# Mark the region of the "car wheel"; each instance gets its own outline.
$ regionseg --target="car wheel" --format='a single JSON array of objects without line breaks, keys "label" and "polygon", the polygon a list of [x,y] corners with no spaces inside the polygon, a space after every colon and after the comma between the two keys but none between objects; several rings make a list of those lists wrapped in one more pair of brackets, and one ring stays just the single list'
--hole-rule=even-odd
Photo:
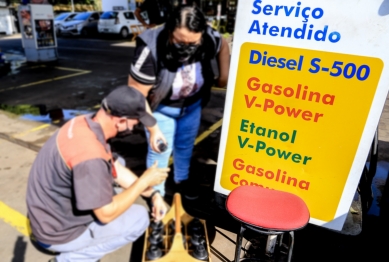
[{"label": "car wheel", "polygon": [[129,34],[129,33],[128,29],[124,27],[124,28],[121,29],[120,34],[123,39],[127,38]]},{"label": "car wheel", "polygon": [[87,37],[89,34],[86,28],[84,28],[81,30],[81,34],[83,37]]}]

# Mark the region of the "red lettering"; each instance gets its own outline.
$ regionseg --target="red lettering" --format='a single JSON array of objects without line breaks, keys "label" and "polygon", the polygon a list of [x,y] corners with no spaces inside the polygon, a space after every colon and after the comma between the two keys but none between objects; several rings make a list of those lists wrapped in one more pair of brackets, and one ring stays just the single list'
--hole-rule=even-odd
[{"label": "red lettering", "polygon": [[[260,87],[260,83],[259,85],[260,80],[258,78],[254,77],[253,77],[249,79],[247,83],[247,87],[252,91],[257,91]],[[252,83],[253,81],[257,82],[253,84]]]},{"label": "red lettering", "polygon": [[294,108],[290,109],[292,108],[287,107],[286,110],[287,108],[287,113],[289,117],[294,116],[292,117],[297,118],[301,112],[303,110],[299,109],[297,110]]},{"label": "red lettering", "polygon": [[244,160],[238,158],[233,161],[233,165],[236,170],[243,170],[244,168]]},{"label": "red lettering", "polygon": [[255,96],[252,97],[250,101],[249,102],[249,98],[248,95],[245,95],[245,99],[247,107],[250,108],[251,108],[257,97]]},{"label": "red lettering", "polygon": [[240,183],[234,181],[234,177],[235,179],[237,177],[239,180],[239,175],[237,174],[233,174],[232,176],[231,174],[230,180],[232,184],[237,185]]},{"label": "red lettering", "polygon": [[270,99],[265,99],[263,111],[264,110],[266,113],[267,109],[273,108],[274,106],[274,101]]}]

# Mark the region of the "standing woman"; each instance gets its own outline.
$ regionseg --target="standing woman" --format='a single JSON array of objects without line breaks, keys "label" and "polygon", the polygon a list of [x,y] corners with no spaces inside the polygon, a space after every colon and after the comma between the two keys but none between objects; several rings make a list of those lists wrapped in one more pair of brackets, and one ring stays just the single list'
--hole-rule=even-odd
[{"label": "standing woman", "polygon": [[[230,55],[227,42],[221,37],[219,33],[207,25],[205,17],[198,7],[191,6],[180,6],[173,11],[166,24],[147,30],[137,38],[135,53],[131,65],[128,85],[137,89],[146,96],[158,124],[146,131],[149,138],[149,146],[147,158],[147,168],[158,160],[158,167],[167,167],[170,155],[173,151],[174,167],[174,181],[179,184],[185,185],[189,175],[189,168],[194,144],[199,128],[201,117],[201,110],[209,100],[212,86],[225,87],[227,83]],[[157,148],[157,140],[163,140],[168,146],[166,151],[160,152]],[[155,187],[164,195],[164,183]]]}]

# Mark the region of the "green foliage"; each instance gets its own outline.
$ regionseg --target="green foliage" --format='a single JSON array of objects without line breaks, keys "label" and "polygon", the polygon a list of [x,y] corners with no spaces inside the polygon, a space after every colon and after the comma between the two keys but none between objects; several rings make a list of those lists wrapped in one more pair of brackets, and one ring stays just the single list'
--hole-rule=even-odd
[{"label": "green foliage", "polygon": [[31,114],[36,115],[40,115],[40,111],[38,107],[29,105],[18,105],[14,106],[2,104],[0,104],[0,110],[2,110],[18,115]]},{"label": "green foliage", "polygon": [[[71,0],[49,0],[49,3],[53,5],[62,4],[69,5],[71,4]],[[73,0],[73,3],[76,4],[84,4],[91,5],[95,4],[95,0]],[[10,3],[15,4],[20,4],[21,1],[19,0],[10,0]]]}]

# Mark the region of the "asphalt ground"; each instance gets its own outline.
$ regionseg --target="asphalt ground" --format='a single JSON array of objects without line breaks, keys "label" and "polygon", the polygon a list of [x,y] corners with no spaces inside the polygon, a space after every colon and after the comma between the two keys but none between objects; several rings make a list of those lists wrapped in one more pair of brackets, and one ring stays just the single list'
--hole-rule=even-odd
[{"label": "asphalt ground", "polygon": [[[59,61],[55,63],[29,64],[17,69],[18,73],[0,78],[0,104],[10,106],[31,105],[42,105],[46,112],[54,112],[58,109],[69,109],[94,111],[104,95],[117,86],[127,83],[129,63],[133,54],[133,43],[109,37],[95,39],[71,38],[58,38]],[[213,186],[224,106],[225,90],[214,88],[211,103],[204,109],[201,126],[192,159],[191,176],[195,178],[200,197],[198,201],[184,201],[184,206],[191,215],[206,219],[211,233],[213,261],[231,261],[236,233],[238,224],[222,209],[223,202],[214,195]],[[350,261],[354,260],[375,261],[388,261],[386,249],[389,245],[387,236],[388,226],[387,203],[382,202],[380,214],[363,217],[362,233],[356,236],[344,235],[309,224],[305,229],[296,232],[296,244],[294,254],[294,261]],[[134,136],[124,139],[110,141],[112,148],[125,158],[128,166],[139,175],[145,168],[144,158],[147,150],[144,131],[140,126]],[[389,116],[380,122],[380,126],[379,161],[389,162],[388,152],[389,132]],[[0,47],[3,51],[13,54],[23,53],[20,37],[0,38]],[[28,244],[18,238],[13,246],[13,250],[0,248],[0,252],[22,254]],[[2,157],[6,159],[9,145],[7,141],[0,140],[0,147],[4,149]],[[11,261],[34,261],[23,255],[14,255]],[[27,171],[34,157],[34,152],[25,157],[30,160],[21,165]],[[132,248],[131,261],[136,261],[138,248]],[[6,227],[0,221],[0,232],[8,232]],[[17,203],[16,210],[23,210],[24,203]],[[176,190],[170,179],[168,185],[170,191]],[[8,198],[12,198],[13,191],[7,191]],[[382,189],[384,200],[387,190]],[[384,112],[388,113],[389,101]],[[22,158],[22,151],[15,152]],[[256,237],[248,234],[247,239]],[[60,127],[62,121],[55,124]],[[133,245],[139,248],[139,242]],[[8,199],[0,199],[0,203]],[[6,187],[6,183],[0,186]],[[360,212],[357,216],[363,216]]]}]

